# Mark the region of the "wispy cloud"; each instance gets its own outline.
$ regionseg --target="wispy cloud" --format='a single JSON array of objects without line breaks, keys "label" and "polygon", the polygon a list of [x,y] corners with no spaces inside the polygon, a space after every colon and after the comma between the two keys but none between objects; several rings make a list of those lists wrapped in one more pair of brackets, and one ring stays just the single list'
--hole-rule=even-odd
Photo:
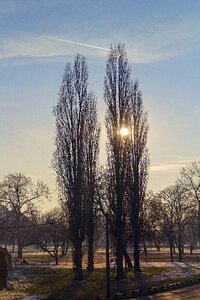
[{"label": "wispy cloud", "polygon": [[[81,52],[88,57],[106,57],[108,49],[110,44],[120,42],[118,41],[125,42],[127,49],[129,60],[132,63],[140,63],[147,64],[161,61],[172,58],[185,52],[195,47],[200,47],[200,19],[192,19],[183,21],[179,21],[169,24],[157,24],[151,29],[138,31],[132,38],[130,30],[127,32],[118,28],[111,32],[102,33],[98,37],[76,34],[73,39],[67,37],[67,35],[45,34],[22,33],[15,36],[0,36],[0,59],[25,58],[30,61],[30,59],[40,59],[53,61],[62,57],[72,56],[77,52]],[[70,32],[70,37],[73,35]]]},{"label": "wispy cloud", "polygon": [[52,60],[57,58],[64,57],[72,55],[76,52],[81,52],[86,55],[94,57],[105,56],[107,53],[108,48],[101,47],[94,44],[90,44],[86,43],[70,41],[66,39],[57,38],[48,36],[32,34],[25,34],[18,37],[4,37],[0,36],[0,45],[1,43],[0,52],[0,59],[2,60],[6,59],[21,58],[19,59],[26,58],[30,61],[30,58],[35,59],[43,59]]},{"label": "wispy cloud", "polygon": [[[81,52],[88,57],[106,57],[108,49],[109,48],[97,46],[95,45],[101,44],[110,45],[112,40],[108,41],[100,42],[93,41],[90,43],[84,43],[61,38],[51,37],[50,36],[27,34],[22,35],[24,36],[14,37],[0,37],[0,41],[1,45],[0,50],[0,60],[18,59],[19,63],[24,63],[24,59],[26,59],[27,63],[33,62],[35,60],[52,61],[56,61],[62,58],[72,56],[77,52]],[[141,45],[139,41],[135,46],[127,42],[126,44],[128,52],[130,62],[139,63],[150,63],[162,60],[171,57],[175,55],[175,53],[158,53],[158,51],[148,52],[143,45]]]},{"label": "wispy cloud", "polygon": [[155,24],[155,26],[148,28],[140,34],[136,34],[133,39],[125,36],[125,41],[129,50],[130,55],[129,55],[131,62],[148,63],[152,63],[157,62],[176,57],[176,56],[181,55],[195,48],[200,48],[200,18],[192,19],[186,19],[181,21],[175,20],[171,23],[167,23]]},{"label": "wispy cloud", "polygon": [[191,162],[191,160],[181,160],[179,161],[173,161],[157,163],[153,164],[150,168],[150,172],[156,172],[161,173],[174,172],[172,173],[176,172],[176,173],[187,164]]}]

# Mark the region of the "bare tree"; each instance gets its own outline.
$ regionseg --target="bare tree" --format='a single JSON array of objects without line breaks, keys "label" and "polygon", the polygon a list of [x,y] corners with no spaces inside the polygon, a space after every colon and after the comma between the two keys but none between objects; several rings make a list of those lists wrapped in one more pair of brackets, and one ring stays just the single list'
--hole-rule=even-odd
[{"label": "bare tree", "polygon": [[190,255],[192,255],[194,249],[197,245],[198,239],[198,213],[195,209],[194,212],[194,213],[189,216],[188,224],[186,226],[185,230],[184,235],[189,244],[190,248]]},{"label": "bare tree", "polygon": [[143,203],[141,215],[141,220],[142,224],[141,231],[141,239],[143,243],[145,257],[147,258],[148,254],[147,255],[147,250],[146,241],[150,242],[154,241],[156,245],[160,241],[161,237],[161,224],[162,226],[161,219],[162,221],[160,206],[161,208],[161,202],[159,198],[151,191],[149,191],[145,196]]},{"label": "bare tree", "polygon": [[142,221],[141,214],[147,186],[148,178],[149,156],[147,146],[147,139],[148,129],[147,114],[144,110],[142,96],[141,92],[139,89],[138,81],[134,81],[136,82],[131,86],[131,96],[130,115],[131,117],[129,131],[130,129],[130,134],[129,138],[130,140],[129,155],[130,159],[129,168],[129,194],[131,213],[130,219],[134,233],[134,272],[141,272],[139,254],[140,256],[140,238],[142,225]]},{"label": "bare tree", "polygon": [[37,227],[37,230],[36,243],[41,247],[43,251],[47,252],[52,258],[54,258],[56,265],[58,265],[58,253],[59,247],[62,247],[63,241],[67,242],[68,238],[68,226],[67,221],[64,217],[64,215],[60,209],[56,208],[42,215],[40,221],[42,225]]},{"label": "bare tree", "polygon": [[116,279],[120,280],[126,277],[123,268],[123,253],[124,243],[125,213],[124,215],[125,207],[126,179],[127,171],[127,140],[120,135],[120,131],[123,127],[127,127],[129,122],[130,82],[130,70],[124,45],[119,45],[111,49],[108,56],[106,68],[106,74],[104,84],[104,98],[107,105],[106,121],[107,135],[108,139],[107,146],[107,161],[108,165],[107,180],[107,196],[109,204],[109,219],[111,232],[115,239],[116,255],[116,262],[117,270]]},{"label": "bare tree", "polygon": [[171,195],[170,190],[171,189],[167,188],[160,193],[157,196],[160,201],[160,207],[162,219],[162,229],[168,241],[170,249],[170,259],[172,263],[174,259],[173,256],[173,252],[175,240],[175,226],[174,213],[173,206],[171,202]]},{"label": "bare tree", "polygon": [[8,229],[9,225],[13,223],[12,222],[10,215],[10,211],[3,205],[0,205],[0,239],[0,243],[1,247],[4,243],[5,249],[8,243],[12,244],[10,242],[13,237],[13,235],[16,236],[13,232],[11,234],[11,230]]},{"label": "bare tree", "polygon": [[[54,167],[57,173],[57,178],[59,189],[62,195],[62,199],[69,214],[69,226],[70,238],[74,248],[74,253],[73,257],[75,266],[75,280],[79,281],[83,280],[82,263],[82,246],[85,236],[85,217],[86,209],[85,205],[86,173],[86,154],[87,152],[86,145],[90,137],[88,134],[92,134],[92,132],[88,132],[88,126],[87,121],[90,120],[92,122],[88,114],[92,114],[91,105],[94,105],[92,98],[93,96],[87,92],[88,80],[88,73],[86,59],[82,56],[78,54],[75,57],[73,67],[71,64],[67,64],[64,73],[59,96],[58,102],[54,110],[56,118],[56,150],[54,156]],[[94,113],[93,115],[93,121],[95,121]],[[95,105],[93,111],[95,110]]]},{"label": "bare tree", "polygon": [[49,191],[46,185],[42,181],[38,181],[35,185],[32,181],[30,177],[28,177],[21,173],[17,173],[13,174],[8,174],[0,184],[0,197],[1,203],[5,205],[12,213],[13,223],[16,227],[16,233],[18,249],[18,258],[22,259],[23,240],[22,227],[27,219],[33,214],[36,209],[36,203],[44,197],[48,197]]},{"label": "bare tree", "polygon": [[200,161],[195,161],[190,164],[187,165],[181,170],[180,177],[178,180],[179,183],[183,186],[189,197],[193,199],[196,203],[198,207],[198,238],[200,241]]},{"label": "bare tree", "polygon": [[179,255],[179,261],[183,260],[184,233],[184,232],[191,218],[194,214],[196,208],[194,203],[190,199],[182,186],[176,184],[166,188],[160,193],[160,197],[163,203],[162,206],[163,217],[165,229],[166,234],[169,240],[170,246],[171,260],[173,260],[172,255],[172,249],[173,245],[172,244],[173,240],[174,240],[178,249]]},{"label": "bare tree", "polygon": [[90,93],[88,97],[88,105],[86,118],[86,122],[87,126],[85,134],[85,195],[85,201],[86,223],[85,221],[86,227],[86,231],[88,247],[88,264],[87,268],[90,273],[94,270],[94,241],[95,227],[97,223],[98,219],[97,210],[95,199],[97,198],[97,173],[98,161],[99,147],[100,125],[98,124],[97,117],[96,100],[94,95]]}]

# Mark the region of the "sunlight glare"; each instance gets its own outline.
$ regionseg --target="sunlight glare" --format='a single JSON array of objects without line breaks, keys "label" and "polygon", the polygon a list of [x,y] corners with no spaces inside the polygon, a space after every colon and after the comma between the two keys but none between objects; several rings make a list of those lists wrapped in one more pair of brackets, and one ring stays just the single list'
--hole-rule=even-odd
[{"label": "sunlight glare", "polygon": [[128,136],[129,132],[128,128],[124,127],[123,126],[120,130],[120,135],[124,137],[124,136]]}]

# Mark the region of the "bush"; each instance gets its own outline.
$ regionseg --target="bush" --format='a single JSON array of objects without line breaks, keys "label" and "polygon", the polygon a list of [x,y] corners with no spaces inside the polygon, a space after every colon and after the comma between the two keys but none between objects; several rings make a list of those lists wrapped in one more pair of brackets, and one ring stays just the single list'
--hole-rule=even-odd
[{"label": "bush", "polygon": [[12,260],[11,256],[6,249],[2,248],[0,248],[0,290],[1,290],[6,287],[7,280],[8,274],[12,269]]}]

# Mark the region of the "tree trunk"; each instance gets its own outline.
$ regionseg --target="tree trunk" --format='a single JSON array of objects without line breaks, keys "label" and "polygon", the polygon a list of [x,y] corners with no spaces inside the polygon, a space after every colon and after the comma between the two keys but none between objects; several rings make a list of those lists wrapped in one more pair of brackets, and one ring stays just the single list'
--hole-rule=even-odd
[{"label": "tree trunk", "polygon": [[[93,213],[94,209],[92,204],[91,206],[91,202],[93,205],[93,201],[90,201],[90,208],[88,212],[87,228],[88,246],[88,250],[87,257],[88,255],[87,268],[88,272],[93,272],[94,270],[94,226],[94,218]],[[91,191],[90,196],[90,200],[93,199],[94,199],[93,194]]]},{"label": "tree trunk", "polygon": [[179,229],[177,240],[177,244],[179,257],[179,261],[182,262],[183,260],[183,242],[181,229]]},{"label": "tree trunk", "polygon": [[173,264],[173,242],[171,241],[169,241],[170,249],[170,259]]},{"label": "tree trunk", "polygon": [[140,199],[139,190],[139,174],[138,165],[136,165],[136,169],[134,171],[134,181],[135,181],[133,185],[133,197],[132,202],[133,200],[132,207],[132,221],[134,236],[133,235],[134,251],[134,271],[135,273],[139,273],[141,272],[140,263],[140,229],[141,231],[140,224],[140,218],[139,216],[140,212],[140,208],[142,199]]},{"label": "tree trunk", "polygon": [[134,271],[135,273],[139,273],[141,272],[140,263],[140,250],[139,246],[140,242],[140,234],[138,226],[135,227],[134,238]]},{"label": "tree trunk", "polygon": [[55,262],[56,265],[58,265],[58,248],[56,248],[54,252]]},{"label": "tree trunk", "polygon": [[18,259],[22,259],[23,257],[23,253],[21,244],[18,243]]},{"label": "tree trunk", "polygon": [[182,250],[182,254],[184,254],[184,244],[182,242],[182,248],[181,246]]},{"label": "tree trunk", "polygon": [[182,244],[180,240],[178,240],[178,246],[177,244],[178,252],[179,262],[182,262],[183,258],[182,248]]},{"label": "tree trunk", "polygon": [[156,241],[155,244],[155,246],[158,252],[160,252],[160,246],[159,242]]},{"label": "tree trunk", "polygon": [[174,241],[172,242],[173,244],[173,253],[176,254],[176,247]]},{"label": "tree trunk", "polygon": [[126,250],[124,250],[124,251],[123,255],[124,253],[125,262],[128,268],[127,272],[128,271],[132,271],[133,269],[133,265],[129,256]]},{"label": "tree trunk", "polygon": [[70,228],[72,238],[71,240],[73,244],[74,249],[73,254],[74,270],[75,272],[74,281],[81,282],[85,279],[83,278],[82,261],[82,243],[84,239],[85,228],[84,225],[81,204],[82,206],[81,191],[80,189],[81,185],[80,179],[78,179],[75,188],[74,196],[75,194],[75,208],[73,211],[72,222]]},{"label": "tree trunk", "polygon": [[12,247],[12,252],[16,251],[15,250],[15,242],[14,240]]},{"label": "tree trunk", "polygon": [[193,244],[191,241],[190,246],[190,255],[192,255],[193,251],[193,247],[194,249]]},{"label": "tree trunk", "polygon": [[182,248],[183,247],[178,247],[179,257],[179,262],[182,262],[183,261]]},{"label": "tree trunk", "polygon": [[78,239],[75,244],[74,247],[74,259],[75,271],[75,275],[74,280],[77,281],[83,281],[83,277],[82,264],[82,243],[80,239]]},{"label": "tree trunk", "polygon": [[4,249],[0,249],[0,267],[1,265],[0,270],[0,290],[1,290],[6,287],[8,272],[8,268],[6,254],[7,253]]},{"label": "tree trunk", "polygon": [[62,256],[66,256],[67,253],[66,248],[66,243],[64,240],[62,243],[61,250],[61,254]]},{"label": "tree trunk", "polygon": [[122,234],[120,234],[120,231],[119,233],[116,237],[116,266],[117,270],[115,271],[117,271],[116,276],[116,280],[121,280],[125,279],[125,273],[123,267],[123,251],[122,238]]},{"label": "tree trunk", "polygon": [[200,243],[200,201],[198,201],[198,239]]},{"label": "tree trunk", "polygon": [[146,261],[148,259],[148,255],[146,243],[144,238],[143,237],[143,242],[144,254]]},{"label": "tree trunk", "polygon": [[18,253],[18,259],[22,259],[23,257],[23,253],[22,240],[21,233],[21,229],[19,226],[17,229],[17,239]]},{"label": "tree trunk", "polygon": [[93,272],[94,270],[94,248],[93,250],[94,246],[94,239],[93,234],[91,231],[88,237],[88,264],[87,268],[88,272]]},{"label": "tree trunk", "polygon": [[55,264],[58,265],[58,255],[56,253],[55,258]]}]

